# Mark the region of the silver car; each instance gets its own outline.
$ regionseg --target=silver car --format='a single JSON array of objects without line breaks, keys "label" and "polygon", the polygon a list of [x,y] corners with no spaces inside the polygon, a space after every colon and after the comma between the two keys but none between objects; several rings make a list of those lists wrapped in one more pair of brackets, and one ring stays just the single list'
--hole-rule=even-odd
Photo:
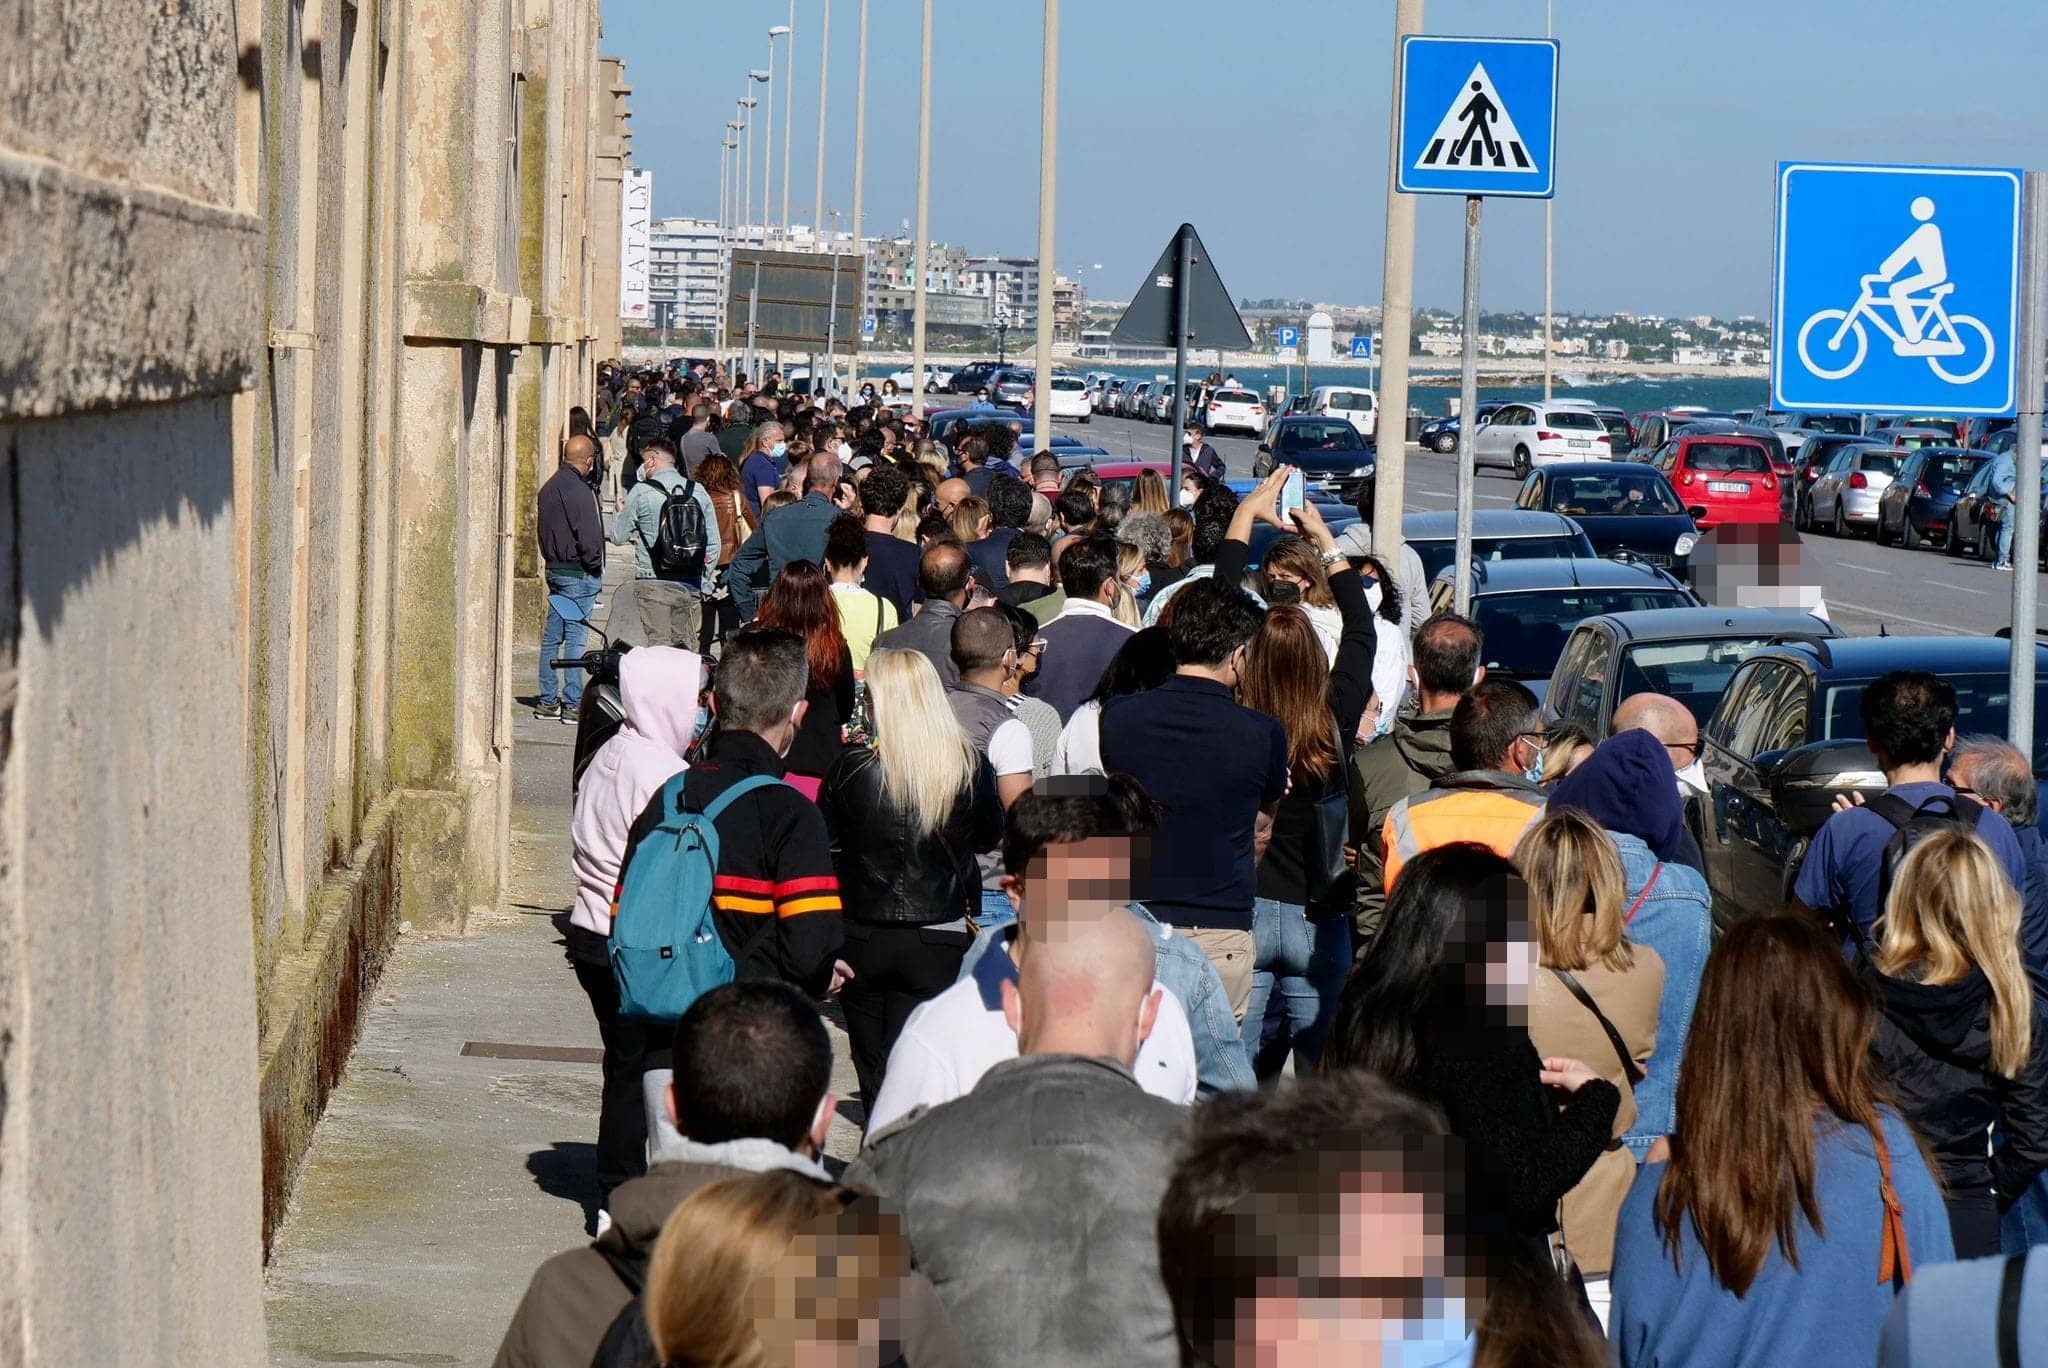
[{"label": "silver car", "polygon": [[1812,484],[1807,495],[1807,516],[1810,526],[1844,536],[1852,529],[1874,531],[1879,523],[1879,499],[1895,477],[1907,451],[1896,447],[1873,444],[1846,446],[1834,454]]}]

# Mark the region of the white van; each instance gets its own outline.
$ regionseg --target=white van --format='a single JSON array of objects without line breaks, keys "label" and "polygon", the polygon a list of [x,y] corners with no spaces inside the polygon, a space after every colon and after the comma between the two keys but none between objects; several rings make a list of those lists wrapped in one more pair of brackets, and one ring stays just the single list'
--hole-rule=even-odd
[{"label": "white van", "polygon": [[1376,435],[1377,415],[1376,396],[1372,390],[1360,387],[1330,386],[1314,388],[1310,396],[1308,410],[1311,414],[1346,418],[1362,437],[1370,439]]}]

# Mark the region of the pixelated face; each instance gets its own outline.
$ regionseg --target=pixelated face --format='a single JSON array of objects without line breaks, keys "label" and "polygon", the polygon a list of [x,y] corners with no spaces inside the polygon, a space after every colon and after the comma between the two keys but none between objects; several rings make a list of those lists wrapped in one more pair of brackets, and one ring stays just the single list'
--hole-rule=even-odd
[{"label": "pixelated face", "polygon": [[1537,948],[1525,934],[1488,947],[1488,960],[1483,970],[1486,998],[1489,1004],[1514,1009],[1526,1008],[1531,984],[1539,964]]},{"label": "pixelated face", "polygon": [[1049,920],[1067,914],[1088,920],[1129,903],[1133,879],[1134,842],[1126,838],[1102,836],[1077,842],[1049,845],[1030,865],[1020,891],[1041,927],[1049,927]]},{"label": "pixelated face", "polygon": [[1788,526],[1776,525],[1730,525],[1716,528],[1703,537],[1690,558],[1697,590],[1707,603],[1720,606],[1798,607],[1802,600],[1795,591],[1804,587],[1800,535]]}]

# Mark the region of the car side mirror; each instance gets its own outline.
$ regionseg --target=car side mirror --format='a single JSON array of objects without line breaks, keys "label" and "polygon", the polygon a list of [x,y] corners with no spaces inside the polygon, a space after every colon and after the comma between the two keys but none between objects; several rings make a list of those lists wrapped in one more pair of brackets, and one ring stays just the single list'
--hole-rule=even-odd
[{"label": "car side mirror", "polygon": [[1883,792],[1887,784],[1876,760],[1863,741],[1848,739],[1817,742],[1785,750],[1760,754],[1755,761],[1759,777],[1769,790],[1780,821],[1791,831],[1803,836],[1817,830],[1832,814],[1835,798],[1858,792],[1870,795]]},{"label": "car side mirror", "polygon": [[1694,505],[1687,508],[1688,515],[1697,523],[1707,517],[1708,509],[1703,505]]}]

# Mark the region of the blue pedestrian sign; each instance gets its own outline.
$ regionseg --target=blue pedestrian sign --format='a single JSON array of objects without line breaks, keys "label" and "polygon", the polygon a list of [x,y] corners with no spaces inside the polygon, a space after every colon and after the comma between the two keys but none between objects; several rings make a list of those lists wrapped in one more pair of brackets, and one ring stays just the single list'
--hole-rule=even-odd
[{"label": "blue pedestrian sign", "polygon": [[1293,348],[1299,344],[1299,328],[1291,325],[1282,325],[1275,328],[1275,345],[1280,348]]},{"label": "blue pedestrian sign", "polygon": [[2016,405],[2014,353],[2017,339],[2021,173],[2012,169],[1787,162],[1779,164],[1772,334],[1773,405],[1783,409],[1926,411],[1960,415],[2011,415]]},{"label": "blue pedestrian sign", "polygon": [[1547,198],[1554,195],[1554,164],[1559,46],[1554,39],[1497,39],[1412,35],[1402,38],[1400,108],[1396,187],[1400,192]]},{"label": "blue pedestrian sign", "polygon": [[1350,343],[1350,358],[1356,360],[1370,360],[1373,355],[1373,346],[1371,337],[1354,337]]}]

